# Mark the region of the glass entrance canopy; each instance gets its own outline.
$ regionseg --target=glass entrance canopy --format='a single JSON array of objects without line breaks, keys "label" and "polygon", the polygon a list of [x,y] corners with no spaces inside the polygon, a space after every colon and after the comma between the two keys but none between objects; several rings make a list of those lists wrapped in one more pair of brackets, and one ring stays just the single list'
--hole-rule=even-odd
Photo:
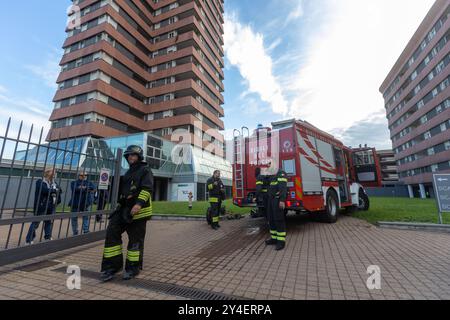
[{"label": "glass entrance canopy", "polygon": [[[97,172],[104,168],[110,168],[119,148],[125,151],[129,145],[138,145],[144,149],[145,160],[151,168],[156,177],[167,178],[198,176],[209,178],[213,175],[214,170],[221,170],[223,180],[232,181],[232,168],[230,163],[224,159],[192,146],[176,144],[160,137],[149,133],[139,133],[139,134],[101,139],[86,137],[58,141],[17,152],[15,157],[16,161],[23,161],[31,164],[36,163],[41,166],[53,166],[69,168],[75,171],[80,167],[90,172]],[[122,162],[122,168],[123,174],[128,168],[128,164],[123,157]]]}]

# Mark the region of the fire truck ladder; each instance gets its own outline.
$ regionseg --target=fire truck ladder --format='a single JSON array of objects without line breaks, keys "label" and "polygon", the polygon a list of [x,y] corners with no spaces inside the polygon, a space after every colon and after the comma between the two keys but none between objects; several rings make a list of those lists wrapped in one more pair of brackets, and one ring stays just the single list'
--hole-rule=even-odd
[{"label": "fire truck ladder", "polygon": [[240,130],[235,129],[233,134],[234,136],[234,158],[235,164],[234,179],[235,183],[236,197],[243,199],[245,195],[244,187],[245,183],[244,179],[245,175],[245,157],[246,151],[245,142],[244,131],[247,130],[249,136],[249,129],[245,127]]}]

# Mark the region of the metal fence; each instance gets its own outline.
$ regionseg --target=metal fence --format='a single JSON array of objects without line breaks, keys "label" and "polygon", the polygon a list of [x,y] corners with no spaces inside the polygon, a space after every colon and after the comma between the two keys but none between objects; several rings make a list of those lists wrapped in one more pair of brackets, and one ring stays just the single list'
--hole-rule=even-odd
[{"label": "metal fence", "polygon": [[[118,150],[115,154],[88,145],[89,140],[84,138],[72,139],[60,139],[48,143],[44,142],[44,128],[36,132],[33,126],[25,133],[23,121],[18,128],[13,128],[11,119],[9,119],[4,135],[0,135],[0,265],[58,251],[102,239],[107,227],[109,214],[115,209],[120,177],[122,150]],[[76,182],[79,178],[80,173],[85,173],[92,186],[76,192]],[[108,190],[99,190],[100,175],[106,169],[111,172]],[[54,179],[44,179],[44,173],[49,170],[55,173]],[[80,235],[74,234],[73,226],[77,225]],[[78,204],[73,201],[78,194]],[[45,192],[49,186],[50,193]],[[88,186],[86,181],[82,186]],[[46,205],[39,205],[40,201]]]}]

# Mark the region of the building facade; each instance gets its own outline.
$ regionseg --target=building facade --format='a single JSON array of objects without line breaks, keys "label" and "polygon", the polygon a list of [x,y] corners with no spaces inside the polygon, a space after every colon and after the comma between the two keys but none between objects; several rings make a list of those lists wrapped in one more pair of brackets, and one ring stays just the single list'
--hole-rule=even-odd
[{"label": "building facade", "polygon": [[[231,198],[232,176],[232,165],[222,157],[216,156],[195,146],[178,144],[149,133],[137,133],[137,134],[100,139],[91,137],[73,138],[55,141],[38,146],[30,146],[15,153],[13,159],[0,161],[0,172],[3,176],[0,180],[0,191],[4,188],[10,175],[18,179],[22,176],[29,177],[42,175],[44,168],[53,167],[67,180],[69,176],[76,177],[78,172],[82,171],[87,173],[96,185],[102,168],[114,171],[118,149],[124,150],[130,145],[138,145],[144,149],[144,159],[152,170],[154,177],[154,191],[152,195],[154,201],[188,201],[189,192],[193,193],[194,199],[201,201],[207,200],[207,188],[206,183],[215,170],[220,170],[222,180],[226,188],[227,196]],[[129,167],[128,163],[122,158],[120,174],[124,174]],[[182,157],[179,156],[182,150]]]},{"label": "building facade", "polygon": [[52,126],[47,141],[80,137],[105,138],[147,132],[166,139],[182,136],[185,143],[187,138],[191,144],[201,148],[208,147],[211,153],[223,157],[224,136],[218,131],[224,130],[223,115],[224,68],[223,33],[223,0],[73,0],[73,11],[70,17],[76,27],[67,29],[67,38],[63,46],[64,55],[61,61],[61,72],[57,80],[58,89],[54,98],[55,108],[50,118]]},{"label": "building facade", "polygon": [[381,167],[382,179],[382,183],[383,187],[391,187],[399,184],[399,178],[398,174],[397,163],[395,159],[395,153],[391,150],[377,150],[377,155],[379,159]]},{"label": "building facade", "polygon": [[410,197],[419,196],[423,198],[433,196],[432,183],[432,177],[434,173],[450,173],[450,21],[450,2],[446,0],[437,0],[424,19],[383,83],[380,90],[385,100],[385,105],[393,147],[398,168],[399,180],[408,186]]}]

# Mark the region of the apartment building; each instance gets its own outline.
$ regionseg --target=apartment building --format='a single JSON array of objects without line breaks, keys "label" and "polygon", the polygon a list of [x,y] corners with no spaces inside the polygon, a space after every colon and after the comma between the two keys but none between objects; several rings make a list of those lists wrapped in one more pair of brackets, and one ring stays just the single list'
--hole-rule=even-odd
[{"label": "apartment building", "polygon": [[52,126],[47,141],[80,137],[90,137],[98,139],[130,135],[145,132],[169,140],[175,137],[177,143],[181,136],[193,145],[202,149],[207,148],[212,154],[223,157],[224,138],[220,132],[224,127],[223,93],[224,89],[223,12],[223,0],[73,0],[74,7],[70,20],[79,21],[77,28],[68,28],[61,65],[61,72],[57,80],[58,89],[54,98],[55,107],[50,119]]},{"label": "apartment building", "polygon": [[450,24],[450,0],[437,0],[411,39],[381,86],[380,90],[385,100],[385,105],[400,181],[407,184],[410,197],[419,196],[423,198],[433,196],[432,183],[432,177],[434,173],[450,173]]}]

